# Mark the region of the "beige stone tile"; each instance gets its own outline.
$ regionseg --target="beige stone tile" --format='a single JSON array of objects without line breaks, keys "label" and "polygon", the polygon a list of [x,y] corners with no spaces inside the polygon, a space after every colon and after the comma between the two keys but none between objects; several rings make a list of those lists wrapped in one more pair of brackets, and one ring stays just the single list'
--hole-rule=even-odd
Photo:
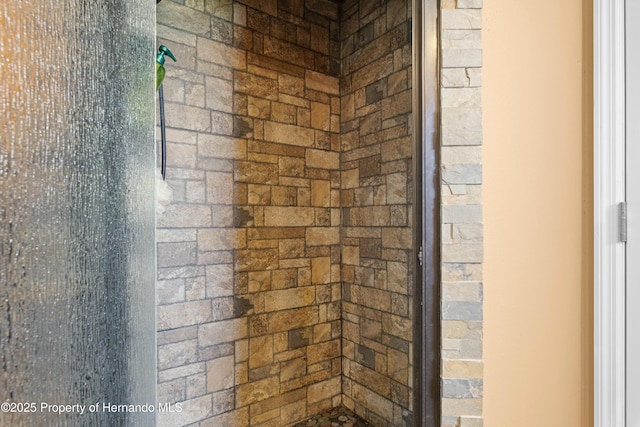
[{"label": "beige stone tile", "polygon": [[316,258],[312,258],[311,262],[312,274],[312,284],[321,284],[330,283],[331,277],[331,264],[330,257],[318,257]]},{"label": "beige stone tile", "polygon": [[270,312],[314,305],[315,299],[315,291],[314,287],[307,286],[299,288],[294,288],[282,290],[274,290],[265,293],[265,311]]},{"label": "beige stone tile", "polygon": [[281,408],[276,408],[269,411],[260,414],[256,414],[251,416],[251,426],[260,427],[275,427],[279,425],[279,419],[281,415]]},{"label": "beige stone tile", "polygon": [[257,381],[250,382],[236,387],[236,406],[239,407],[245,406],[274,396],[278,394],[280,389],[280,384],[277,376],[273,376]]},{"label": "beige stone tile", "polygon": [[343,171],[342,174],[341,187],[344,189],[355,188],[359,187],[360,183],[359,178],[359,169],[350,169],[352,170]]},{"label": "beige stone tile", "polygon": [[[210,31],[210,17],[206,14],[191,8],[186,8],[171,2],[157,6],[157,19],[159,23],[175,28],[187,29],[189,33],[196,34],[205,34]],[[161,32],[159,33],[173,40],[176,33],[167,33]]]},{"label": "beige stone tile", "polygon": [[234,173],[234,182],[244,182],[258,184],[266,184],[273,185],[278,183],[278,168],[277,164],[251,161],[237,161]]},{"label": "beige stone tile", "polygon": [[285,331],[308,326],[318,323],[318,306],[310,306],[306,307],[281,311],[273,313],[269,315],[269,332],[272,333]]},{"label": "beige stone tile", "polygon": [[388,248],[411,249],[413,246],[413,238],[412,229],[408,227],[391,227],[382,229],[382,248]]},{"label": "beige stone tile", "polygon": [[358,246],[342,246],[342,263],[349,265],[360,265],[360,252]]},{"label": "beige stone tile", "polygon": [[390,75],[394,71],[393,60],[393,54],[389,54],[376,61],[361,68],[353,73],[352,78],[354,89],[359,89]]},{"label": "beige stone tile", "polygon": [[313,339],[314,343],[318,343],[322,342],[327,341],[332,338],[332,323],[321,323],[313,327]]},{"label": "beige stone tile", "polygon": [[174,329],[180,327],[205,323],[211,321],[211,305],[209,301],[195,301],[159,306],[157,308],[157,324],[158,330]]},{"label": "beige stone tile", "polygon": [[271,186],[267,185],[263,185],[249,184],[248,189],[248,203],[254,205],[269,205],[271,202]]},{"label": "beige stone tile", "polygon": [[280,374],[280,381],[283,382],[290,381],[290,380],[304,376],[307,372],[307,363],[305,358],[296,358],[283,363]]},{"label": "beige stone tile", "polygon": [[248,104],[247,103],[248,113],[249,116],[258,118],[263,119],[269,119],[271,115],[271,102],[267,99],[249,95],[247,98]]},{"label": "beige stone tile", "polygon": [[210,118],[210,111],[206,109],[192,106],[169,102],[166,102],[166,123],[167,127],[197,131],[209,131],[211,123]]},{"label": "beige stone tile", "polygon": [[326,169],[330,169],[335,170],[339,169],[340,163],[339,153],[329,151],[312,149],[307,149],[305,155],[305,159],[307,167],[311,168]]},{"label": "beige stone tile", "polygon": [[337,227],[310,227],[306,229],[306,245],[309,246],[334,245],[339,243],[340,239],[340,229]]},{"label": "beige stone tile", "polygon": [[265,224],[269,227],[289,227],[310,226],[314,225],[315,219],[315,212],[314,208],[308,207],[281,207],[272,206],[268,207],[265,207]]},{"label": "beige stone tile", "polygon": [[283,73],[278,74],[279,92],[284,93],[298,97],[304,97],[305,91],[305,80],[302,78]]},{"label": "beige stone tile", "polygon": [[235,268],[239,271],[248,271],[271,270],[276,269],[278,265],[278,253],[277,249],[258,249],[254,250],[242,250],[237,252],[236,257]]},{"label": "beige stone tile", "polygon": [[281,261],[285,259],[300,259],[305,257],[305,243],[304,239],[280,239],[278,243],[279,253],[279,257]]},{"label": "beige stone tile", "polygon": [[249,339],[249,368],[251,369],[264,366],[273,363],[273,335],[265,335],[267,336],[254,337]]},{"label": "beige stone tile", "polygon": [[394,315],[384,313],[382,319],[383,331],[388,334],[398,337],[407,341],[412,341],[413,326],[411,320],[409,319]]},{"label": "beige stone tile", "polygon": [[316,102],[311,102],[311,127],[317,129],[326,130],[330,130],[330,106],[327,104]]},{"label": "beige stone tile", "polygon": [[247,243],[246,234],[246,230],[240,229],[216,228],[210,228],[206,229],[198,229],[198,249],[202,251],[238,249],[245,248]]},{"label": "beige stone tile", "polygon": [[444,398],[442,400],[442,416],[448,416],[450,415],[455,416],[465,415],[470,416],[482,416],[482,399],[466,399]]},{"label": "beige stone tile", "polygon": [[391,305],[391,296],[389,292],[360,286],[352,285],[350,286],[351,302],[378,310],[386,311],[390,311]]},{"label": "beige stone tile", "polygon": [[275,122],[281,123],[292,124],[296,124],[298,119],[297,107],[293,105],[286,104],[273,101],[271,107],[271,120]]},{"label": "beige stone tile", "polygon": [[337,78],[309,70],[307,70],[305,74],[305,84],[307,88],[315,90],[333,95],[339,95],[339,82],[338,78]]},{"label": "beige stone tile", "polygon": [[311,147],[314,143],[314,139],[313,130],[311,129],[268,121],[264,125],[264,138],[269,141],[292,145]]},{"label": "beige stone tile", "polygon": [[270,290],[271,286],[271,271],[258,271],[256,272],[249,272],[248,283],[248,288],[249,292],[257,292]]},{"label": "beige stone tile", "polygon": [[386,226],[390,225],[391,213],[389,206],[372,206],[370,207],[361,207],[349,209],[349,225],[359,227]]},{"label": "beige stone tile", "polygon": [[198,135],[198,154],[207,157],[213,157],[223,159],[241,159],[246,157],[247,149],[247,144],[245,140],[221,135],[207,134],[202,133]]},{"label": "beige stone tile", "polygon": [[200,324],[198,331],[198,340],[200,346],[209,346],[227,342],[233,342],[247,337],[247,318],[239,318],[211,323],[199,322]]},{"label": "beige stone tile", "polygon": [[312,404],[325,399],[328,399],[336,395],[340,394],[341,384],[340,377],[335,377],[328,380],[309,386],[307,395],[307,399],[308,403]]},{"label": "beige stone tile", "polygon": [[294,206],[297,204],[298,196],[298,189],[295,187],[290,187],[276,186],[272,188],[272,201],[271,206]]},{"label": "beige stone tile", "polygon": [[354,400],[364,406],[369,408],[380,415],[387,419],[392,419],[393,413],[393,402],[359,384],[354,382],[352,387],[353,391],[352,395]]},{"label": "beige stone tile", "polygon": [[484,255],[484,249],[483,244],[479,243],[479,244],[470,243],[468,244],[448,244],[442,245],[442,261],[449,263],[459,263],[463,262],[468,263],[478,263],[482,262]]},{"label": "beige stone tile", "polygon": [[212,360],[207,362],[207,375],[206,379],[208,392],[213,392],[233,387],[235,378],[234,358],[233,355]]},{"label": "beige stone tile", "polygon": [[197,361],[197,339],[162,345],[158,346],[158,351],[157,355],[158,359],[158,370],[164,370],[179,366],[188,365]]},{"label": "beige stone tile", "polygon": [[210,109],[230,113],[232,112],[233,89],[233,85],[231,81],[209,76],[207,76],[205,80],[205,106]]},{"label": "beige stone tile", "polygon": [[331,204],[331,194],[330,181],[320,180],[311,180],[311,198],[312,206],[325,207],[329,207]]},{"label": "beige stone tile", "polygon": [[387,262],[388,282],[388,289],[393,292],[404,294],[408,294],[409,285],[408,280],[409,278],[408,267],[406,263],[396,262]]},{"label": "beige stone tile", "polygon": [[268,399],[257,402],[251,405],[251,412],[252,416],[267,413],[274,410],[278,410],[282,407],[292,403],[300,401],[305,399],[306,389],[300,389],[294,391],[283,393]]},{"label": "beige stone tile", "polygon": [[471,325],[473,322],[458,320],[442,320],[442,337],[445,339],[456,339],[473,338],[475,335],[480,336],[477,334],[481,333],[481,329],[474,329]]},{"label": "beige stone tile", "polygon": [[409,377],[410,373],[410,369],[408,355],[404,353],[391,348],[388,350],[387,367],[387,371],[390,377],[395,380],[403,384],[407,384]]},{"label": "beige stone tile", "polygon": [[482,361],[474,360],[443,360],[442,365],[442,376],[449,378],[462,378],[467,379],[478,378],[482,378],[483,374],[483,365]]},{"label": "beige stone tile", "polygon": [[235,48],[220,42],[202,37],[198,37],[197,42],[197,58],[232,68],[241,70],[246,68],[246,54],[243,50]]},{"label": "beige stone tile", "polygon": [[231,264],[221,264],[217,265],[210,265],[206,266],[207,283],[206,284],[206,295],[210,298],[233,295],[233,269]]},{"label": "beige stone tile", "polygon": [[281,408],[281,414],[280,425],[284,425],[287,423],[300,421],[304,419],[308,416],[307,411],[307,403],[303,400],[299,400],[299,401],[286,405]]},{"label": "beige stone tile", "polygon": [[310,345],[307,350],[307,361],[309,365],[317,363],[340,356],[340,340],[337,339],[329,341],[316,344]]}]

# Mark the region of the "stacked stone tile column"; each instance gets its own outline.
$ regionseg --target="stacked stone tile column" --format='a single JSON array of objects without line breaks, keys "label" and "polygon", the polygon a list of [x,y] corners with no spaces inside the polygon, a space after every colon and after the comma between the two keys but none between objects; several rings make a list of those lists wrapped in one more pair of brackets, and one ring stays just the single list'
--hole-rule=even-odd
[{"label": "stacked stone tile column", "polygon": [[481,16],[482,0],[442,0],[441,5],[441,114],[442,240],[442,373],[442,425],[448,427],[482,427],[482,398],[483,386],[482,337],[483,330],[482,289],[483,234],[481,197],[482,171],[481,145],[482,141],[480,86],[482,61],[481,38]]}]

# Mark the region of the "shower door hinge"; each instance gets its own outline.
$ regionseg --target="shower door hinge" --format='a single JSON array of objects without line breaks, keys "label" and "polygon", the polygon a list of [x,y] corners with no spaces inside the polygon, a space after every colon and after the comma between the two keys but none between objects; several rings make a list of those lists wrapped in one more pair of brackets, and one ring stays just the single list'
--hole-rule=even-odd
[{"label": "shower door hinge", "polygon": [[418,255],[418,260],[419,266],[423,267],[423,248],[424,247],[420,246],[418,252],[417,257]]},{"label": "shower door hinge", "polygon": [[620,202],[618,206],[618,213],[619,235],[619,242],[627,242],[627,202]]}]

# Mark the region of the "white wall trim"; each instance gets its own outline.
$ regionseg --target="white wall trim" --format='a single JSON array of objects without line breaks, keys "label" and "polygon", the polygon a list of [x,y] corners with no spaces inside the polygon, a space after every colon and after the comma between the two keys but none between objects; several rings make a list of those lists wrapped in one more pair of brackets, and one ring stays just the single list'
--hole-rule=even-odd
[{"label": "white wall trim", "polygon": [[594,402],[594,427],[617,427],[625,425],[625,244],[618,242],[617,204],[625,200],[625,69],[624,42],[624,0],[594,0],[594,212]]}]

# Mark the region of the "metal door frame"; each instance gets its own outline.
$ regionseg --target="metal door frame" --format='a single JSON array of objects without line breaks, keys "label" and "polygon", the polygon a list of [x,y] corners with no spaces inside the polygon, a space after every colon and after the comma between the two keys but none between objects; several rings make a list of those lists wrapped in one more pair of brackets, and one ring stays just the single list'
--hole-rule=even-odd
[{"label": "metal door frame", "polygon": [[439,152],[440,141],[439,82],[439,2],[435,0],[412,0],[413,89],[414,147],[414,218],[414,250],[415,258],[414,335],[414,426],[439,427],[441,415],[440,361],[441,357],[440,332],[440,195]]}]

